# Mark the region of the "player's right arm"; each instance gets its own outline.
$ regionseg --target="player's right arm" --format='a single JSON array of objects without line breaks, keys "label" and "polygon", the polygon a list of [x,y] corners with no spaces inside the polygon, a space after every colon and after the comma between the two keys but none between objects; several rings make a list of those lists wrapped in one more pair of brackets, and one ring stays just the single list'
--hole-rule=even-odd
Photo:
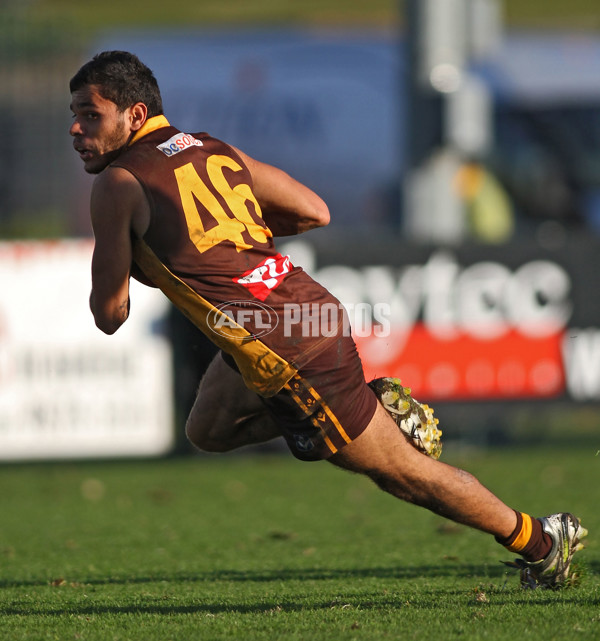
[{"label": "player's right arm", "polygon": [[107,334],[112,334],[127,320],[129,313],[129,282],[132,259],[131,233],[144,196],[141,186],[131,174],[123,169],[109,167],[97,176],[92,189],[91,202],[91,219],[95,240],[92,262],[92,291],[90,297],[90,307],[98,328]]},{"label": "player's right arm", "polygon": [[327,225],[331,219],[327,205],[317,194],[282,170],[276,167],[256,160],[236,149],[252,175],[253,185],[253,192],[261,208],[264,221],[271,230],[275,236],[286,236],[298,234],[314,228]]}]

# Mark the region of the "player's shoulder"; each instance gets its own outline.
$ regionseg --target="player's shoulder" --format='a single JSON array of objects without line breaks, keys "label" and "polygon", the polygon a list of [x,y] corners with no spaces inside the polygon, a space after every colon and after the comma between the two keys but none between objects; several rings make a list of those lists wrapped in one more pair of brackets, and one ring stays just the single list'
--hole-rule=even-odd
[{"label": "player's shoulder", "polygon": [[118,166],[109,165],[95,177],[93,185],[95,190],[115,190],[135,188],[140,184],[131,171],[125,168]]},{"label": "player's shoulder", "polygon": [[91,199],[92,209],[99,205],[103,210],[111,209],[116,210],[131,209],[136,208],[145,198],[143,189],[136,177],[131,172],[121,167],[109,166],[96,176],[93,185]]}]

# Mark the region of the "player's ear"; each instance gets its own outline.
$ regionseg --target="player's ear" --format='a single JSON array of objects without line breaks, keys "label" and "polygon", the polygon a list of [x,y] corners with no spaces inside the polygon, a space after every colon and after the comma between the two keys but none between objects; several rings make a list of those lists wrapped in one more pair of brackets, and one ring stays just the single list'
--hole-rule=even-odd
[{"label": "player's ear", "polygon": [[133,105],[130,109],[130,113],[131,131],[138,131],[143,125],[147,119],[148,110],[146,105],[142,102],[138,102]]}]

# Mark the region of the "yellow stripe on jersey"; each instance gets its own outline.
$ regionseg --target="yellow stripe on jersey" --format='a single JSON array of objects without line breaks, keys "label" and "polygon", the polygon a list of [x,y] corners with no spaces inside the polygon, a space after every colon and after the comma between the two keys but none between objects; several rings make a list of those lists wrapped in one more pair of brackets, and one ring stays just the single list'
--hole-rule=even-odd
[{"label": "yellow stripe on jersey", "polygon": [[[135,262],[149,279],[162,290],[165,295],[214,343],[221,349],[233,357],[248,388],[265,397],[273,396],[296,374],[297,368],[276,353],[219,309],[201,296],[166,267],[142,239],[133,241],[133,257]],[[209,318],[217,321],[209,323]]]}]

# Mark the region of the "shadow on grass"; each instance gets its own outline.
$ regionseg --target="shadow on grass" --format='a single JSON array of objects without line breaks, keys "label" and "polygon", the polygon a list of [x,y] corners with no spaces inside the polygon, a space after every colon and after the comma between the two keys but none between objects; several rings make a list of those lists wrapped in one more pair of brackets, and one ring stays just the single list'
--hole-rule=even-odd
[{"label": "shadow on grass", "polygon": [[[560,605],[588,607],[600,607],[600,598],[595,590],[593,594],[575,589],[564,590],[560,592],[517,590],[517,576],[511,577],[500,586],[501,581],[507,574],[507,569],[500,564],[493,566],[469,564],[455,564],[449,563],[432,566],[412,566],[397,568],[314,569],[287,569],[264,571],[242,571],[232,570],[135,577],[118,577],[96,578],[83,582],[59,582],[52,589],[64,594],[63,589],[69,587],[81,590],[87,587],[106,585],[132,585],[132,604],[103,603],[104,595],[96,593],[96,603],[90,603],[89,596],[79,602],[79,595],[74,591],[66,603],[57,606],[51,597],[35,605],[29,601],[20,603],[13,597],[7,607],[0,606],[0,615],[41,616],[166,615],[171,616],[195,614],[210,616],[225,614],[269,614],[327,610],[398,610],[408,607],[424,610],[437,609],[446,601],[445,608],[457,606],[457,597],[464,606],[481,607],[476,598],[476,591],[463,587],[451,588],[447,586],[421,585],[411,590],[411,585],[400,585],[392,592],[388,584],[375,591],[364,591],[357,585],[358,592],[349,593],[336,583],[329,587],[327,581],[345,581],[344,586],[351,586],[353,581],[369,578],[404,581],[453,577],[460,579],[473,579],[475,584],[496,579],[498,586],[488,585],[485,607],[502,606],[519,602],[536,608]],[[238,582],[257,583],[295,581],[323,581],[316,594],[314,587],[308,586],[305,594],[265,600],[254,593],[236,601],[218,594],[219,583]],[[161,595],[145,595],[142,603],[134,586],[162,582],[172,592],[181,583],[214,584],[210,590],[201,590],[200,594],[183,596],[189,603],[167,603]],[[11,582],[0,582],[0,588],[28,586],[51,587],[52,583],[37,581]],[[588,574],[600,574],[600,562],[594,561],[586,565]]]},{"label": "shadow on grass", "polygon": [[[79,585],[105,585],[118,584],[129,585],[164,582],[170,583],[253,582],[261,583],[289,581],[322,581],[346,579],[351,580],[356,579],[373,578],[407,580],[420,578],[431,579],[447,577],[465,578],[474,577],[497,578],[506,574],[506,568],[499,563],[498,567],[481,564],[456,564],[451,561],[445,561],[438,565],[426,566],[415,566],[335,569],[319,568],[284,568],[273,570],[217,570],[194,573],[186,572],[177,572],[144,576],[121,576],[99,577],[78,579],[69,577]],[[0,588],[39,586],[50,586],[50,581],[34,580],[16,581],[4,580],[0,582]]]},{"label": "shadow on grass", "polygon": [[[159,582],[189,582],[194,583],[224,581],[241,582],[321,581],[347,579],[377,578],[406,580],[419,578],[430,579],[449,577],[464,578],[498,578],[515,571],[508,569],[500,562],[496,565],[455,563],[449,559],[434,565],[425,565],[390,567],[349,568],[282,568],[270,570],[216,570],[196,572],[175,572],[164,575],[160,574],[145,576],[119,576],[78,578],[70,577],[79,585],[141,584]],[[0,588],[7,588],[51,585],[49,580],[0,580]],[[585,562],[586,574],[600,574],[600,561]]]},{"label": "shadow on grass", "polygon": [[[159,596],[147,598],[147,603],[140,603],[139,597],[135,596],[135,604],[124,605],[100,603],[92,604],[87,598],[85,602],[64,604],[59,607],[27,604],[17,605],[13,602],[10,606],[0,609],[0,616],[41,616],[45,617],[123,615],[164,615],[170,617],[193,614],[209,616],[243,614],[271,615],[282,613],[326,611],[388,611],[409,608],[413,610],[444,610],[467,606],[481,608],[472,590],[450,590],[441,588],[409,593],[406,589],[390,594],[383,591],[355,594],[341,594],[336,590],[334,598],[330,595],[320,597],[313,592],[290,599],[284,596],[275,600],[249,596],[243,599],[226,602],[221,597],[213,595],[214,601],[205,598],[189,597],[190,604],[165,603],[164,598]],[[576,590],[556,592],[540,591],[533,592],[498,589],[488,591],[484,608],[499,607],[521,603],[527,607],[544,608],[560,606],[594,608],[600,605],[600,597],[590,598],[582,595]]]},{"label": "shadow on grass", "polygon": [[[164,582],[171,590],[181,583],[215,584],[209,594],[213,594],[219,583],[236,582],[256,583],[306,581],[347,581],[346,586],[365,578],[407,581],[418,579],[438,579],[443,578],[472,579],[476,582],[495,580],[499,582],[508,575],[508,582],[486,590],[490,598],[486,605],[501,606],[521,600],[530,605],[546,607],[556,603],[590,607],[600,606],[600,597],[571,589],[558,592],[518,590],[516,575],[499,563],[498,567],[481,564],[455,564],[449,561],[440,565],[341,569],[308,568],[256,571],[220,570],[196,573],[176,573],[165,575],[94,578],[84,581],[56,583],[54,588],[62,591],[63,587],[82,588],[105,585],[138,585]],[[8,607],[0,607],[0,615],[44,616],[83,615],[139,615],[234,614],[257,614],[351,608],[364,610],[399,609],[407,606],[406,600],[410,598],[410,606],[422,609],[438,608],[441,595],[471,599],[473,595],[465,588],[451,589],[447,587],[421,586],[409,592],[406,585],[398,585],[398,593],[388,594],[389,584],[376,592],[345,594],[335,584],[328,598],[317,599],[313,588],[309,588],[306,596],[289,600],[257,600],[250,597],[242,602],[210,601],[196,596],[190,597],[193,601],[204,601],[186,604],[164,603],[161,596],[148,597],[148,603],[140,604],[138,594],[135,604],[125,605],[96,603],[91,605],[88,599],[79,605],[70,598],[68,606],[54,608],[49,601],[37,607],[29,603],[17,604],[14,598]],[[1,581],[0,588],[40,586],[51,587],[52,583],[40,581]],[[600,574],[600,561],[592,561],[586,565],[587,575]],[[328,589],[326,584],[319,587],[326,593]],[[477,605],[473,596],[472,605]]]}]

